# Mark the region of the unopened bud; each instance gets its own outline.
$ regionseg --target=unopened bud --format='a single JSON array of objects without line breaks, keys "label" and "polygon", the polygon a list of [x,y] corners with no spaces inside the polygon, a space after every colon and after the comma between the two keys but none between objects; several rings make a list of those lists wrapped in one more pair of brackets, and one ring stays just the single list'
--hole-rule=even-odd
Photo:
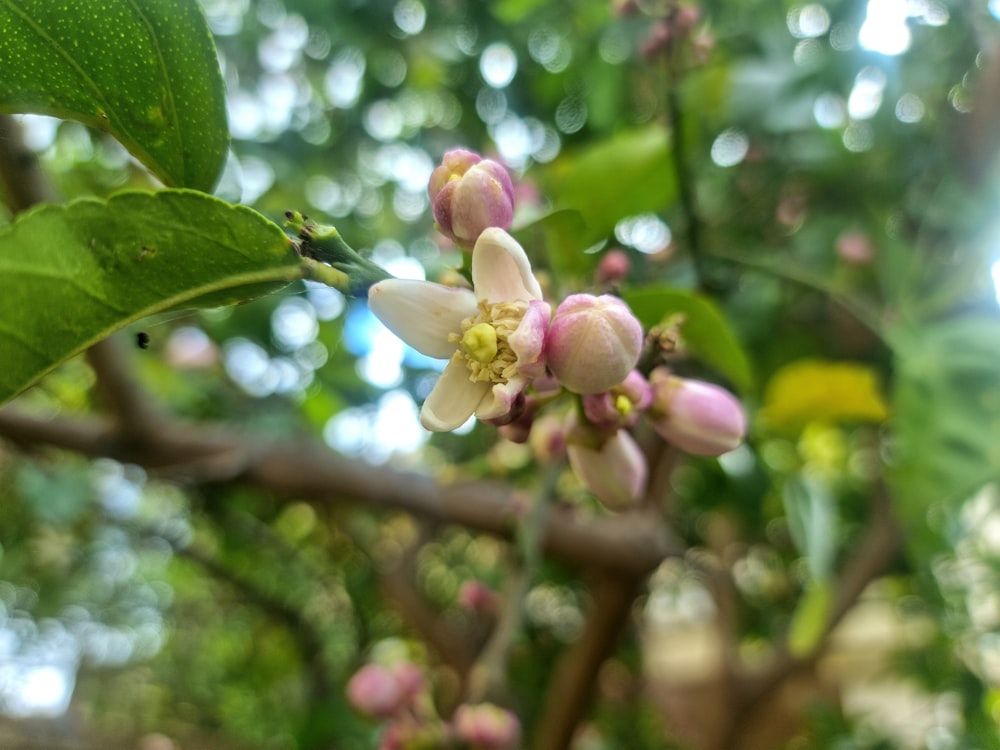
[{"label": "unopened bud", "polygon": [[642,326],[622,300],[610,295],[575,294],[568,297],[559,305],[551,323],[546,345],[547,361],[550,370],[568,390],[581,394],[599,393],[610,390],[624,380],[637,363],[643,343]]},{"label": "unopened bud", "polygon": [[701,455],[718,456],[738,447],[746,435],[746,420],[740,402],[728,391],[714,384],[672,376],[664,367],[651,372],[650,381],[654,395],[650,413],[654,415],[653,426],[665,440],[688,452]]},{"label": "unopened bud", "polygon": [[464,704],[456,709],[452,722],[455,736],[460,740],[480,750],[514,750],[519,746],[521,733],[520,721],[513,713],[490,703]]},{"label": "unopened bud", "polygon": [[618,284],[625,280],[631,269],[631,261],[627,253],[623,249],[615,248],[603,254],[598,264],[594,277],[599,285],[613,285]]},{"label": "unopened bud", "polygon": [[353,707],[363,713],[376,718],[389,718],[404,706],[409,696],[395,674],[389,669],[380,665],[368,664],[353,675],[347,684],[346,691],[348,700]]},{"label": "unopened bud", "polygon": [[648,475],[647,462],[639,446],[626,430],[618,430],[610,433],[576,422],[573,418],[566,433],[566,448],[569,462],[574,472],[589,490],[610,509],[623,509],[638,499],[644,491]]},{"label": "unopened bud", "polygon": [[528,442],[536,461],[542,464],[548,464],[560,460],[565,457],[566,449],[563,422],[561,417],[550,414],[546,414],[536,420],[531,429]]},{"label": "unopened bud", "polygon": [[510,228],[513,219],[514,199],[513,185],[508,171],[499,163],[464,149],[454,149],[444,154],[441,164],[433,170],[428,187],[434,217],[440,231],[458,244],[471,247],[484,229],[491,227]]},{"label": "unopened bud", "polygon": [[485,583],[478,580],[465,580],[460,587],[456,599],[457,604],[462,610],[471,614],[480,614],[493,613],[498,609],[497,594]]},{"label": "unopened bud", "polygon": [[854,265],[863,265],[871,262],[874,255],[871,240],[867,233],[859,230],[845,230],[836,238],[835,245],[837,254],[844,262]]}]

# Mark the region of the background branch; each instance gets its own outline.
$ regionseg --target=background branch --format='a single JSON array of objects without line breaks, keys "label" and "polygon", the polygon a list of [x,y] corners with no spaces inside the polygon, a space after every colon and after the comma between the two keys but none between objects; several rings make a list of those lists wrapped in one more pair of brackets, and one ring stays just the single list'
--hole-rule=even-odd
[{"label": "background branch", "polygon": [[601,666],[612,652],[619,636],[628,619],[644,578],[619,575],[600,574],[595,579],[592,589],[592,600],[583,630],[573,645],[561,658],[546,693],[546,700],[532,745],[535,750],[563,750],[570,747],[577,726],[589,707],[595,691]]},{"label": "background branch", "polygon": [[[442,485],[427,476],[387,470],[372,471],[370,467],[337,454],[312,437],[277,441],[253,437],[218,425],[163,419],[143,445],[122,439],[116,426],[98,418],[36,418],[10,406],[0,409],[0,436],[24,446],[49,446],[71,450],[90,457],[106,457],[166,474],[173,480],[247,484],[280,497],[327,503],[359,502],[381,510],[403,510],[423,519],[454,524],[513,540],[522,503],[516,491],[503,484],[482,481]],[[547,555],[583,567],[589,566],[635,575],[645,575],[667,557],[684,554],[684,546],[663,524],[651,524],[644,514],[588,517],[556,504],[541,531],[541,550]]]}]

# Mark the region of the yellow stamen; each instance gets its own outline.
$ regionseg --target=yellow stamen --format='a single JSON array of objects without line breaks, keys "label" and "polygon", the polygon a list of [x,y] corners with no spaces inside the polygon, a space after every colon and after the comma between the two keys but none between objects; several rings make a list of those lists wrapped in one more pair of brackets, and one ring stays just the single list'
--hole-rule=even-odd
[{"label": "yellow stamen", "polygon": [[497,330],[488,323],[479,323],[468,328],[462,337],[461,343],[470,357],[479,363],[488,364],[496,357],[498,350]]}]

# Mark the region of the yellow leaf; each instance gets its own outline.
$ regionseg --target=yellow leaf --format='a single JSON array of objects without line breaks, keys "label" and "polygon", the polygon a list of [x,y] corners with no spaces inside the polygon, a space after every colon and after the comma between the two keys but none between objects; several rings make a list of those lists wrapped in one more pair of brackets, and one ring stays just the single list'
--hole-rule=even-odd
[{"label": "yellow leaf", "polygon": [[799,430],[808,422],[819,421],[830,423],[883,422],[888,416],[888,409],[882,396],[878,377],[872,369],[862,364],[846,362],[834,362],[816,359],[803,359],[786,365],[774,374],[767,385],[761,417],[766,424],[776,429]]}]

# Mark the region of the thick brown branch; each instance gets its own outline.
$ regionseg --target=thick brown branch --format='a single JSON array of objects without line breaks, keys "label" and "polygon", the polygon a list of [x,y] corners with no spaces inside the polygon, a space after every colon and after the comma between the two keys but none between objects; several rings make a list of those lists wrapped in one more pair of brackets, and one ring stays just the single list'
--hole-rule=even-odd
[{"label": "thick brown branch", "polygon": [[[49,446],[67,449],[89,456],[103,456],[167,473],[172,478],[204,481],[245,483],[281,496],[321,502],[360,502],[375,508],[403,510],[424,519],[455,524],[511,540],[523,502],[506,485],[484,482],[441,485],[427,476],[384,470],[374,471],[365,464],[345,458],[310,437],[276,443],[212,425],[163,420],[148,440],[137,442],[123,437],[108,421],[60,417],[51,419],[31,418],[12,407],[0,408],[0,435],[25,446]],[[644,514],[586,518],[571,510],[557,509],[549,517],[542,536],[543,553],[580,566],[618,571],[630,575],[645,575],[667,557],[683,554],[684,549],[663,524],[651,523]]]}]

